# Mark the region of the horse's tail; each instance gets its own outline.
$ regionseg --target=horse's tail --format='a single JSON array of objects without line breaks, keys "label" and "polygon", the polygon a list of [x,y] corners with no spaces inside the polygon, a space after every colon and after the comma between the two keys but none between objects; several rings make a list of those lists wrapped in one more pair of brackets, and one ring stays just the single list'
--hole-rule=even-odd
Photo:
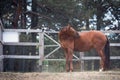
[{"label": "horse's tail", "polygon": [[111,68],[110,67],[110,43],[106,35],[107,41],[104,48],[104,52],[106,59],[106,63],[105,61],[106,65],[105,63],[107,69]]}]

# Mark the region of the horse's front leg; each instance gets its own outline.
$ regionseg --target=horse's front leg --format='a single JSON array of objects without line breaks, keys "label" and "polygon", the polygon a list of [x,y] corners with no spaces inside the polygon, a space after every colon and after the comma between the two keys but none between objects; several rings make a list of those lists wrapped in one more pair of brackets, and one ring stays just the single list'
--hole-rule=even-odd
[{"label": "horse's front leg", "polygon": [[66,50],[65,51],[66,63],[66,71],[69,72],[69,71],[72,72],[73,70],[73,65],[72,61],[73,55],[73,50],[72,49],[68,49]]},{"label": "horse's front leg", "polygon": [[69,72],[69,59],[68,50],[66,49],[64,49],[65,53],[66,63],[66,71]]},{"label": "horse's front leg", "polygon": [[69,57],[68,53],[65,53],[66,61],[66,71],[69,72],[69,58],[68,55]]},{"label": "horse's front leg", "polygon": [[73,70],[73,61],[72,63],[73,55],[73,50],[72,49],[68,49],[69,61],[70,72],[74,71]]},{"label": "horse's front leg", "polygon": [[70,67],[70,72],[74,71],[73,70],[73,64],[72,60],[73,56],[71,53],[69,57]]}]

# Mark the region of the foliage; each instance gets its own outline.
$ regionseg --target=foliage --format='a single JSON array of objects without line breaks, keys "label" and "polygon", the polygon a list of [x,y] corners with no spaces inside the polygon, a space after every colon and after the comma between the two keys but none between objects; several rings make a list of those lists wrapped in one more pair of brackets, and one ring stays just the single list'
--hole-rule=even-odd
[{"label": "foliage", "polygon": [[[120,22],[119,6],[120,1],[119,0],[113,1],[115,0],[92,0],[94,1],[88,0],[35,0],[31,1],[27,0],[20,0],[16,1],[12,0],[1,0],[1,4],[0,15],[2,19],[8,20],[11,21],[8,23],[14,25],[14,18],[19,16],[19,20],[17,18],[17,21],[19,21],[18,25],[19,25],[20,22],[22,26],[18,26],[19,28],[23,28],[22,27],[24,23],[24,28],[29,28],[27,27],[34,28],[43,28],[47,27],[48,30],[54,29],[52,30],[58,30],[69,23],[74,26],[77,30],[80,30],[83,26],[87,27],[84,29],[91,29],[90,24],[93,25],[94,25],[95,29],[99,29],[99,30],[106,27],[106,26],[111,27],[110,25],[112,25],[114,28],[115,26],[112,22],[116,21],[117,19],[117,29],[119,29]],[[21,20],[25,21],[26,23],[21,22]],[[31,23],[29,22],[33,23],[29,26],[26,26]],[[109,14],[109,18],[105,16]],[[25,20],[29,18],[29,20],[27,21]],[[90,20],[90,19],[92,19],[91,23]],[[16,16],[13,14],[17,14]],[[8,24],[7,26],[4,27],[8,27]],[[18,8],[19,6],[20,8],[20,9]],[[93,20],[96,19],[96,21]],[[31,19],[32,21],[32,22],[30,21]],[[12,23],[9,23],[11,22],[12,20]],[[37,23],[34,22],[38,21],[37,22]],[[35,25],[36,23],[37,25],[37,26]],[[30,8],[25,8],[28,7]],[[32,10],[29,9],[31,8]],[[7,18],[10,17],[9,19]],[[21,19],[20,17],[21,15]],[[31,5],[33,6],[30,6]],[[110,18],[112,19],[109,19]]]}]

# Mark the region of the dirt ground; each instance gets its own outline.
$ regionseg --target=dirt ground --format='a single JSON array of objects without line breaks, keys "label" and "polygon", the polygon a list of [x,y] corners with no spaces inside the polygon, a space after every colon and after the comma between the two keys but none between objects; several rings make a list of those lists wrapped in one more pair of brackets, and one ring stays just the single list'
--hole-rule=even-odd
[{"label": "dirt ground", "polygon": [[68,72],[60,73],[53,73],[49,72],[51,73],[46,72],[38,73],[39,72],[24,73],[18,73],[8,72],[4,72],[0,73],[0,80],[120,80],[120,71],[110,71],[108,72],[72,72],[66,73]]}]

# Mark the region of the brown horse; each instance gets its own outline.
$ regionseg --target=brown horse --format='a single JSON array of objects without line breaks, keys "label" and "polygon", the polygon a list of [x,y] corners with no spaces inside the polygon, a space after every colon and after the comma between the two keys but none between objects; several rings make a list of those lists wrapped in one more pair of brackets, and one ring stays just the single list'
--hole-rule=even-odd
[{"label": "brown horse", "polygon": [[73,71],[73,66],[72,61],[73,55],[73,51],[79,51],[81,52],[88,51],[93,48],[96,50],[101,58],[100,63],[101,66],[100,71],[103,71],[109,68],[110,57],[109,50],[109,41],[108,39],[102,32],[93,30],[88,32],[80,32],[80,33],[78,32],[69,25],[60,30],[59,34],[58,32],[59,39],[61,46],[64,50],[65,51],[66,63],[66,71]]}]

